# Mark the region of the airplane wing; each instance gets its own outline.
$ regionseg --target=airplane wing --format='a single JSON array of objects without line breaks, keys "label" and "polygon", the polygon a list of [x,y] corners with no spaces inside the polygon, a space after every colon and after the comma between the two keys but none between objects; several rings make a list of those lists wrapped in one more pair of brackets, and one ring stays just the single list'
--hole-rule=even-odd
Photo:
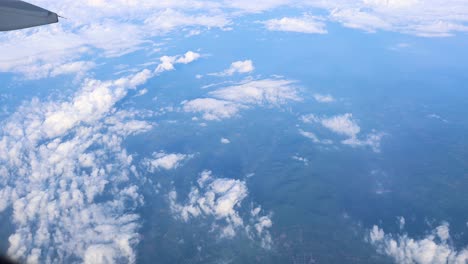
[{"label": "airplane wing", "polygon": [[0,0],[0,31],[7,31],[20,29],[44,25],[58,22],[58,16],[57,14],[37,6],[28,3],[23,1],[17,0]]}]

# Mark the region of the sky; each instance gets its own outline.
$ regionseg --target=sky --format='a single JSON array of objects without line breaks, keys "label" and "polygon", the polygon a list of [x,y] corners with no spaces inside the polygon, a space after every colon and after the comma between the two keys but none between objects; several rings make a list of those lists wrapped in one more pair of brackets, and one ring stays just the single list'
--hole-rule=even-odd
[{"label": "sky", "polygon": [[[468,10],[467,0],[429,1],[414,0],[308,1],[283,0],[235,1],[173,1],[107,0],[63,1],[36,0],[32,3],[53,11],[64,17],[58,24],[0,34],[0,219],[7,224],[0,231],[2,253],[26,263],[143,263],[142,247],[148,247],[148,222],[173,223],[177,230],[185,226],[211,234],[218,244],[243,238],[256,247],[260,257],[287,254],[280,244],[288,227],[288,212],[306,206],[300,187],[296,197],[286,190],[295,178],[309,189],[303,191],[308,194],[331,182],[340,184],[329,188],[336,200],[312,205],[347,223],[347,234],[354,234],[362,244],[358,257],[398,263],[464,263],[468,262],[467,213],[464,194],[468,143],[465,136],[468,125],[463,116],[468,98],[466,89]],[[190,249],[198,254],[195,262],[208,263],[207,243]],[[149,211],[154,202],[167,220],[153,219]],[[280,201],[272,203],[276,185],[277,195],[291,201],[290,209]],[[329,263],[346,261],[348,249],[334,257]],[[323,228],[325,222],[304,224],[304,229]],[[267,261],[244,255],[249,263]],[[315,173],[322,175],[316,181],[305,177]],[[215,255],[213,262],[230,262]],[[318,242],[312,236],[307,238],[313,246]],[[437,205],[431,206],[431,197],[437,197]],[[365,166],[367,176],[358,176]],[[328,262],[319,253],[318,262]],[[185,232],[179,241],[190,239]],[[320,206],[338,207],[328,211]],[[323,245],[334,244],[330,237]],[[344,179],[349,173],[355,180]],[[170,261],[161,257],[161,263]]]}]

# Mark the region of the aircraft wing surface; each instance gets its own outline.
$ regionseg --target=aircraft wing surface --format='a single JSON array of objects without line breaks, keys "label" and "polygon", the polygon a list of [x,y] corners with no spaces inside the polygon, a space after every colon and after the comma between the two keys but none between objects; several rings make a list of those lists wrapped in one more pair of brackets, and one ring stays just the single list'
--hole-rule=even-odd
[{"label": "aircraft wing surface", "polygon": [[57,14],[42,8],[23,1],[17,0],[0,0],[0,31],[7,31],[20,29],[44,25],[58,22],[58,16]]}]

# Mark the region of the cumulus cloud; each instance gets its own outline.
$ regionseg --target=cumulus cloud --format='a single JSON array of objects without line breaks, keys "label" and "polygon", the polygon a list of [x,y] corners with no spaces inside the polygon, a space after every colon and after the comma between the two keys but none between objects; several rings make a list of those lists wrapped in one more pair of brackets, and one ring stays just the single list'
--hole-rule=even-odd
[{"label": "cumulus cloud", "polygon": [[253,72],[255,68],[254,69],[253,62],[250,60],[246,60],[244,61],[236,61],[231,64],[230,68],[227,69],[222,72],[209,74],[209,75],[218,76],[231,76],[236,73],[248,73]]},{"label": "cumulus cloud", "polygon": [[291,101],[298,101],[302,100],[298,93],[293,81],[283,80],[264,79],[262,80],[251,80],[235,85],[223,88],[213,91],[207,94],[213,98],[200,98],[188,101],[182,103],[184,112],[198,113],[203,113],[203,119],[208,120],[220,120],[230,118],[236,116],[243,109],[247,109],[256,106],[273,106],[277,107]]},{"label": "cumulus cloud", "polygon": [[189,51],[184,54],[184,55],[179,57],[176,61],[177,63],[181,63],[186,64],[190,63],[200,58],[200,54],[197,53],[192,51]]},{"label": "cumulus cloud", "polygon": [[182,162],[193,157],[192,155],[178,154],[168,154],[164,152],[159,152],[157,153],[153,153],[153,158],[148,158],[144,159],[143,164],[148,170],[149,171],[153,173],[157,170],[162,169],[169,170],[178,168]]},{"label": "cumulus cloud", "polygon": [[420,239],[415,239],[410,237],[406,234],[402,235],[397,235],[385,234],[384,230],[379,228],[378,226],[373,226],[368,235],[367,239],[371,244],[375,246],[380,253],[387,255],[393,258],[396,263],[409,264],[409,263],[426,264],[440,264],[444,263],[457,264],[468,263],[468,248],[457,250],[450,242],[449,226],[447,223],[443,223],[428,235]]},{"label": "cumulus cloud", "polygon": [[350,113],[346,113],[346,114],[335,116],[329,118],[325,118],[321,120],[321,124],[326,128],[327,128],[336,133],[339,134],[347,136],[351,138],[355,138],[360,132],[360,128]]},{"label": "cumulus cloud", "polygon": [[240,210],[244,199],[248,196],[248,190],[245,181],[223,178],[214,178],[211,171],[203,171],[200,175],[197,181],[197,185],[192,188],[185,203],[179,203],[176,191],[171,191],[168,196],[171,210],[175,217],[183,221],[187,222],[191,219],[203,217],[214,217],[215,221],[212,225],[213,229],[218,230],[220,237],[227,238],[231,238],[237,235],[240,231],[244,232],[253,239],[257,238],[261,239],[262,245],[268,249],[271,245],[271,236],[268,230],[272,225],[271,216],[260,215],[261,211],[260,207],[253,209],[249,217],[245,219],[241,216]]},{"label": "cumulus cloud", "polygon": [[231,143],[229,139],[225,138],[221,138],[220,142],[223,144],[230,144]]},{"label": "cumulus cloud", "polygon": [[317,18],[312,16],[305,16],[303,17],[284,17],[280,19],[272,19],[262,22],[268,30],[273,31],[282,31],[303,33],[314,34],[326,34],[327,32],[325,23]]},{"label": "cumulus cloud", "polygon": [[[139,125],[125,126],[130,115],[122,113],[110,118],[101,112],[88,119],[78,115],[79,119],[74,119],[73,123],[82,123],[78,127],[71,124],[59,125],[60,119],[47,119],[47,116],[60,116],[62,103],[33,101],[30,105],[23,107],[3,124],[0,139],[1,189],[0,194],[2,202],[0,211],[12,206],[13,210],[12,220],[16,230],[8,239],[9,243],[8,256],[30,263],[68,262],[78,257],[87,263],[95,263],[101,260],[110,260],[125,259],[130,262],[135,262],[135,253],[133,248],[138,242],[138,216],[132,210],[142,202],[137,186],[130,182],[137,177],[132,164],[132,156],[127,154],[121,143],[126,135],[144,132],[151,128],[150,124],[139,120]],[[90,92],[85,88],[74,97],[84,96]],[[100,84],[94,83],[96,89],[100,89]],[[105,194],[106,198],[94,199]]]},{"label": "cumulus cloud", "polygon": [[[339,135],[347,137],[347,139],[341,141],[342,144],[347,145],[354,147],[370,147],[375,152],[380,152],[380,144],[382,139],[386,134],[372,130],[373,131],[362,138],[360,135],[361,133],[361,129],[357,122],[353,117],[352,113],[346,113],[346,114],[329,117],[318,117],[314,114],[304,115],[300,117],[301,121],[305,123],[315,123],[319,124],[323,127]],[[300,132],[302,135],[311,139],[316,143],[318,143],[321,141],[313,133],[300,130]]]},{"label": "cumulus cloud", "polygon": [[210,98],[200,98],[189,101],[183,103],[183,109],[185,112],[198,113],[203,113],[203,119],[208,120],[220,120],[230,118],[236,116],[241,109],[246,107],[232,102]]},{"label": "cumulus cloud", "polygon": [[170,56],[162,56],[160,59],[160,63],[154,72],[159,73],[166,71],[170,71],[175,69],[175,64],[187,64],[192,62],[200,58],[202,56],[201,55],[197,53],[192,51],[188,51],[184,55]]},{"label": "cumulus cloud", "polygon": [[139,174],[134,164],[132,155],[128,154],[123,143],[126,137],[146,132],[152,128],[152,124],[144,120],[138,120],[139,112],[119,110],[115,105],[127,95],[129,90],[134,89],[143,84],[150,78],[156,75],[155,71],[144,70],[116,80],[102,81],[88,78],[73,96],[57,101],[41,101],[36,98],[20,107],[17,111],[1,123],[0,136],[0,213],[9,208],[13,211],[11,218],[14,230],[8,239],[9,244],[8,255],[23,262],[32,263],[60,263],[78,261],[93,263],[122,261],[132,263],[136,260],[135,247],[139,240],[139,217],[134,210],[144,202],[138,190]]},{"label": "cumulus cloud", "polygon": [[[161,58],[161,62],[154,71],[146,69],[139,72],[131,76],[122,78],[112,81],[108,81],[104,82],[96,80],[90,79],[85,80],[82,88],[82,92],[78,94],[70,102],[64,102],[55,109],[48,109],[45,114],[44,127],[44,132],[50,137],[63,134],[69,129],[82,122],[92,122],[100,118],[114,107],[115,103],[127,95],[127,89],[134,89],[138,86],[143,84],[149,79],[165,71],[174,69],[173,63],[182,63],[176,61],[181,58],[185,61],[188,53],[183,56],[177,56],[171,57],[165,56]],[[190,55],[192,60],[194,56]],[[172,58],[170,60],[164,58]]]}]

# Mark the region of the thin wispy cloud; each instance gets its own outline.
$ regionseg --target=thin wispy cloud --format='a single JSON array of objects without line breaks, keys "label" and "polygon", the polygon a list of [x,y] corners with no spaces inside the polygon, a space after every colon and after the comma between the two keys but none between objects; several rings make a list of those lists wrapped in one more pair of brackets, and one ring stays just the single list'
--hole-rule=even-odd
[{"label": "thin wispy cloud", "polygon": [[288,103],[302,100],[296,87],[294,81],[287,80],[265,79],[260,80],[248,80],[232,86],[224,87],[208,93],[209,97],[196,99],[183,102],[183,111],[191,113],[201,113],[204,120],[221,120],[238,116],[241,110],[248,109],[256,106],[273,107],[279,107]]},{"label": "thin wispy cloud", "polygon": [[265,21],[259,22],[264,24],[265,28],[271,31],[280,31],[301,33],[314,34],[324,34],[328,33],[326,29],[326,25],[323,19],[319,19],[315,17],[311,16],[305,16],[301,17],[284,17],[280,19],[272,19]]},{"label": "thin wispy cloud", "polygon": [[299,129],[299,134],[306,138],[310,139],[313,143],[323,144],[328,145],[333,144],[333,141],[328,139],[319,139],[319,138],[315,133],[308,131],[302,130],[304,129]]},{"label": "thin wispy cloud", "polygon": [[328,94],[325,95],[321,94],[314,94],[313,96],[316,101],[322,103],[331,103],[336,101],[336,100],[332,95]]}]

